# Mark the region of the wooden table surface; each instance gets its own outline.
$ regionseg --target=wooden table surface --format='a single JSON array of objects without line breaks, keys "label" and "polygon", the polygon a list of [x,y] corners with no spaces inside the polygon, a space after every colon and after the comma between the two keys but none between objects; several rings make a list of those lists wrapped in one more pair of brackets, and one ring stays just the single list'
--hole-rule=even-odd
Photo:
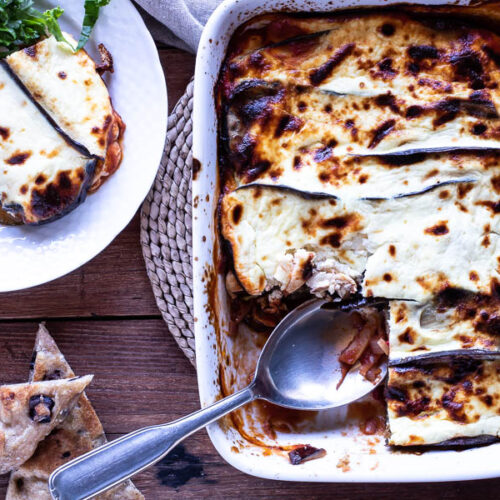
[{"label": "wooden table surface", "polygon": [[[110,439],[143,426],[162,423],[196,410],[199,406],[195,371],[171,337],[158,312],[145,269],[139,241],[139,217],[137,213],[133,220],[108,248],[86,265],[70,274],[48,284],[24,291],[0,295],[0,383],[13,383],[26,381],[37,323],[43,319],[76,373],[81,375],[92,373],[96,376],[88,393]],[[202,431],[185,441],[170,457],[136,477],[134,481],[148,500],[167,499],[233,498],[246,499],[255,498],[416,499],[478,499],[485,500],[499,497],[500,479],[469,482],[414,484],[332,484],[277,482],[255,478],[244,474],[226,464],[213,448],[206,433]],[[167,77],[170,109],[182,94],[193,73],[195,57],[177,49],[161,48],[160,55]],[[0,495],[5,493],[8,476],[0,476]]]}]

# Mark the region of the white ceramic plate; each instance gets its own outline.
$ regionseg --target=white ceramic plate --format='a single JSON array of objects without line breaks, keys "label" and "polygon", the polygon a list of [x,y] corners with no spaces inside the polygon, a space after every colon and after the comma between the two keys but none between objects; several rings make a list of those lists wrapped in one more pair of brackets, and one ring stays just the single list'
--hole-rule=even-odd
[{"label": "white ceramic plate", "polygon": [[[218,344],[213,321],[217,320],[211,313],[214,302],[208,296],[208,291],[217,290],[220,307],[218,312],[219,328],[223,333],[229,322],[223,280],[217,280],[216,287],[210,281],[217,267],[213,252],[216,230],[214,215],[218,199],[215,195],[217,184],[217,120],[214,103],[213,91],[228,42],[235,29],[245,21],[261,13],[281,10],[317,12],[353,7],[394,4],[400,0],[278,0],[225,0],[217,9],[205,27],[198,50],[195,77],[193,129],[193,156],[201,162],[201,169],[193,184],[193,198],[199,201],[193,204],[193,271],[195,332],[198,382],[202,407],[212,403],[220,397]],[[307,429],[300,433],[278,433],[276,444],[284,446],[292,444],[307,443],[327,449],[327,456],[293,467],[285,457],[274,454],[266,455],[263,449],[244,441],[234,427],[213,423],[208,428],[209,435],[215,447],[225,460],[235,467],[249,474],[270,479],[323,482],[411,482],[452,481],[499,477],[500,443],[464,451],[430,451],[421,455],[392,451],[385,447],[382,439],[373,444],[373,436],[362,435],[352,421],[345,407],[319,412],[317,429]],[[467,0],[413,0],[414,4],[467,3]],[[348,470],[341,466],[347,459],[350,463]]]},{"label": "white ceramic plate", "polygon": [[[123,160],[119,169],[95,194],[88,196],[87,200],[71,213],[59,220],[39,227],[0,227],[0,292],[16,290],[41,284],[66,274],[87,262],[109,245],[133,217],[149,190],[159,166],[165,139],[168,112],[166,86],[156,47],[140,16],[129,0],[113,0],[102,12],[90,40],[85,48],[93,57],[97,57],[97,44],[103,42],[114,57],[115,72],[105,77],[115,108],[122,117],[127,126],[123,142]],[[37,9],[59,5],[65,9],[61,22],[62,28],[78,37],[83,15],[83,0],[35,1]]]}]

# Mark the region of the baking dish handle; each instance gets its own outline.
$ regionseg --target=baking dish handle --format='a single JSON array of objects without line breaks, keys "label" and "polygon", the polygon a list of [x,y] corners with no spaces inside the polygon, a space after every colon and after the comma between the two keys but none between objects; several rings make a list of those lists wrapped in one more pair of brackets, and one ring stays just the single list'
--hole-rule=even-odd
[{"label": "baking dish handle", "polygon": [[246,388],[190,415],[168,424],[149,427],[130,433],[73,460],[55,470],[49,478],[49,487],[53,500],[82,500],[90,498],[116,485],[160,460],[182,440],[193,433],[241,406],[257,398],[256,385],[252,384]]}]

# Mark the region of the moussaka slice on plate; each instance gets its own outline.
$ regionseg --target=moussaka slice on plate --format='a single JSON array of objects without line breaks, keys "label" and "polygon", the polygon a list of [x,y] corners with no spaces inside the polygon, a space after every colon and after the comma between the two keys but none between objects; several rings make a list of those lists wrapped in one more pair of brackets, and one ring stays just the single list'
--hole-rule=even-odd
[{"label": "moussaka slice on plate", "polygon": [[[268,15],[240,30],[241,40],[233,40],[221,73],[217,96],[222,194],[218,214],[226,257],[226,288],[230,294],[232,321],[266,332],[291,308],[315,296],[331,300],[338,309],[369,305],[383,319],[389,340],[387,347],[384,334],[355,336],[351,348],[372,344],[388,357],[390,366],[386,390],[388,443],[395,446],[450,444],[483,444],[499,437],[500,331],[500,29],[478,19],[440,15],[440,10],[404,7],[313,16],[307,19],[292,15]],[[281,26],[286,36],[261,26]]]},{"label": "moussaka slice on plate", "polygon": [[2,208],[28,224],[43,222],[67,213],[85,199],[87,190],[92,180],[97,160],[89,152],[56,129],[53,124],[25,90],[3,62],[0,66],[0,188]]},{"label": "moussaka slice on plate", "polygon": [[13,223],[37,224],[53,220],[66,214],[85,200],[88,191],[96,190],[105,178],[117,169],[121,160],[120,140],[124,126],[119,116],[113,109],[107,89],[95,63],[83,49],[75,53],[68,45],[50,36],[34,45],[13,53],[1,62],[0,117],[0,153],[3,167],[0,171],[0,187],[2,210],[11,216]]},{"label": "moussaka slice on plate", "polygon": [[[111,56],[101,44],[100,48],[107,62],[97,66],[84,49],[74,53],[67,44],[56,41],[54,37],[49,37],[26,49],[13,53],[6,58],[8,65],[35,99],[49,115],[61,130],[77,143],[85,147],[90,153],[99,159],[90,189],[94,191],[101,185],[105,178],[115,172],[119,166],[122,154],[120,140],[124,129],[124,125],[119,115],[113,108],[107,87],[100,75],[103,71],[113,71],[113,64]],[[69,34],[64,35],[76,47],[76,42]]]}]

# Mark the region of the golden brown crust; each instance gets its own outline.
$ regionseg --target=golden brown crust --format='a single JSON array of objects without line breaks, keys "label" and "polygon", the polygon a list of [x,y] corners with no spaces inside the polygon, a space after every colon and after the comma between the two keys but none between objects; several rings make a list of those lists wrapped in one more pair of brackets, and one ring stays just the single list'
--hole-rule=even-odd
[{"label": "golden brown crust", "polygon": [[500,23],[500,4],[498,0],[484,1],[475,6],[437,5],[430,6],[424,5],[404,5],[380,7],[364,7],[338,11],[327,14],[323,13],[314,14],[308,13],[306,15],[296,14],[272,13],[264,14],[254,17],[239,27],[232,38],[227,52],[228,56],[243,55],[266,46],[279,43],[288,38],[306,35],[320,31],[331,29],[338,19],[346,16],[367,13],[374,13],[395,12],[410,14],[450,14],[471,21],[477,20],[482,23],[486,21],[494,26]]},{"label": "golden brown crust", "polygon": [[486,435],[498,437],[498,417],[500,410],[497,387],[500,364],[498,360],[476,360],[466,357],[455,356],[431,362],[390,367],[386,393],[391,435],[389,441],[390,445],[405,446],[431,444],[458,438]]},{"label": "golden brown crust", "polygon": [[110,125],[108,129],[107,139],[108,145],[105,159],[104,161],[100,160],[97,165],[92,184],[89,189],[89,193],[95,192],[109,176],[113,174],[119,168],[122,158],[122,146],[121,144],[126,126],[118,113],[113,109],[113,117]]},{"label": "golden brown crust", "polygon": [[240,269],[237,264],[244,260],[240,258],[240,246],[234,229],[235,217],[241,217],[242,207],[234,196],[228,194],[222,198],[220,210],[220,222],[221,234],[231,248],[232,258],[235,264],[235,271],[238,281],[249,295],[258,295],[263,294],[266,282],[262,281],[256,286],[254,282],[247,273],[247,269]]}]

